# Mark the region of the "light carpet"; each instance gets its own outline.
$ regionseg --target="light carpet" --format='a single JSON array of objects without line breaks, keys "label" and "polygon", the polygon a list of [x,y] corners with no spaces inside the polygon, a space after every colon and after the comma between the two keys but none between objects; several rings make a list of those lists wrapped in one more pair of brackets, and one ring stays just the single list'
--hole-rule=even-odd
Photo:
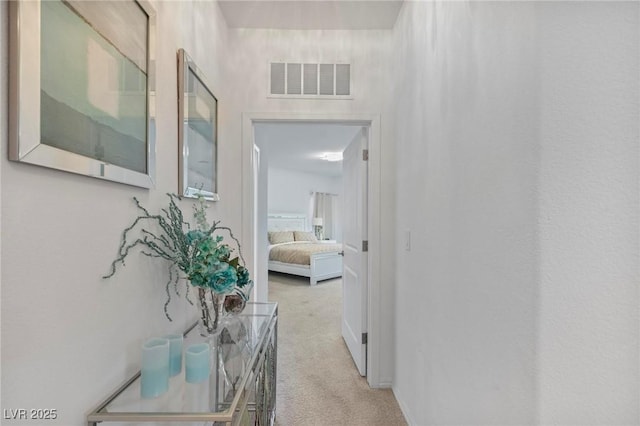
[{"label": "light carpet", "polygon": [[277,273],[269,273],[269,300],[279,302],[276,425],[284,426],[329,425],[407,425],[391,389],[371,389],[365,379],[359,375],[341,335],[342,279],[323,281],[312,287],[308,279]]}]

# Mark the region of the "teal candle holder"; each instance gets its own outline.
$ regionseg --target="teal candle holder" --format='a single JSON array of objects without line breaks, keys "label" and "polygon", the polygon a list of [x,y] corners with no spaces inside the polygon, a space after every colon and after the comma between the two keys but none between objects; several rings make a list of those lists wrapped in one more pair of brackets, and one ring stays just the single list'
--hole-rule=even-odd
[{"label": "teal candle holder", "polygon": [[163,336],[163,338],[169,340],[170,346],[170,350],[169,373],[171,377],[172,377],[180,373],[182,369],[182,361],[183,339],[183,334],[171,334],[169,335]]},{"label": "teal candle holder", "polygon": [[210,348],[207,343],[191,344],[187,349],[185,355],[185,378],[188,383],[200,383],[208,379],[210,374]]},{"label": "teal candle holder", "polygon": [[141,398],[154,398],[161,395],[168,390],[169,382],[170,343],[168,339],[153,338],[143,343],[142,352],[141,383]]}]

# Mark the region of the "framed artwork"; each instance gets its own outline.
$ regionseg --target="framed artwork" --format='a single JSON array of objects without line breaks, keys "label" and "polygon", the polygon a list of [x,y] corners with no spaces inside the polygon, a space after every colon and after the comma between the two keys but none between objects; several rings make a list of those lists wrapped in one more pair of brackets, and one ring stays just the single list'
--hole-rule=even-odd
[{"label": "framed artwork", "polygon": [[9,159],[146,188],[153,188],[155,179],[155,157],[154,84],[155,12],[145,0],[106,1],[58,0],[22,0],[10,2],[10,126]]},{"label": "framed artwork", "polygon": [[201,195],[207,200],[218,201],[217,178],[217,100],[210,89],[202,73],[184,50],[180,49],[178,53],[178,109],[179,123],[178,127],[179,153],[179,193],[186,197],[197,197]]}]

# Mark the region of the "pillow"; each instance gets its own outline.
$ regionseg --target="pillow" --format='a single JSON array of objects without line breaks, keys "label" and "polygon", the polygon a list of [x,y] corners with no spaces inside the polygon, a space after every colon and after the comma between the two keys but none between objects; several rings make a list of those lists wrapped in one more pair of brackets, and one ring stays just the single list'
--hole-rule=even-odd
[{"label": "pillow", "polygon": [[274,231],[268,233],[268,236],[270,244],[277,244],[290,242],[294,242],[294,233],[291,231]]},{"label": "pillow", "polygon": [[295,241],[306,241],[317,242],[317,238],[316,237],[312,232],[294,231],[294,237]]}]

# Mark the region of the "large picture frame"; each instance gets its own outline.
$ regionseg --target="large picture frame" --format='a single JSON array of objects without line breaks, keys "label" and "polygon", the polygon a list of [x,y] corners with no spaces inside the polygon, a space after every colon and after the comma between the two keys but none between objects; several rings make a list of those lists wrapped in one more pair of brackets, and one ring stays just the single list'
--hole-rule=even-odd
[{"label": "large picture frame", "polygon": [[131,0],[112,2],[87,2],[80,0],[20,0],[9,2],[10,19],[9,68],[10,87],[9,160],[22,162],[146,188],[154,187],[156,162],[155,141],[155,43],[156,13],[146,0]]},{"label": "large picture frame", "polygon": [[178,58],[178,115],[179,119],[178,128],[179,154],[179,192],[182,196],[194,198],[201,196],[210,201],[219,201],[217,174],[217,141],[218,126],[217,117],[218,101],[210,89],[202,72],[183,49],[179,49],[177,54]]}]

